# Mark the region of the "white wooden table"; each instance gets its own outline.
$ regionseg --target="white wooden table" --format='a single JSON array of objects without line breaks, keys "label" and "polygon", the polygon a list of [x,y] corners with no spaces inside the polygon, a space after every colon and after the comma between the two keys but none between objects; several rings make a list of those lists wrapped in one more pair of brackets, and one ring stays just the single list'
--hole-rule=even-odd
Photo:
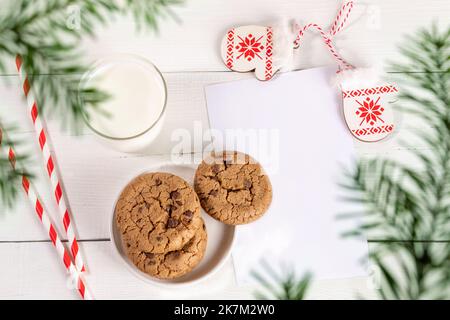
[{"label": "white wooden table", "polygon": [[[100,31],[98,40],[86,39],[84,45],[89,59],[93,60],[115,52],[125,52],[139,54],[153,61],[163,72],[168,85],[168,104],[166,124],[157,144],[145,155],[122,154],[103,147],[88,130],[77,137],[62,131],[57,121],[49,121],[48,127],[78,231],[81,249],[87,260],[89,272],[87,280],[95,297],[101,299],[170,299],[220,298],[229,299],[252,298],[253,288],[235,286],[231,260],[212,278],[192,288],[170,291],[146,285],[132,275],[114,255],[109,238],[108,225],[113,203],[119,191],[131,176],[169,157],[172,142],[169,136],[174,128],[185,128],[192,131],[194,120],[208,126],[203,87],[208,84],[244,78],[252,75],[227,72],[219,56],[219,45],[221,37],[229,26],[244,24],[262,24],[284,17],[327,25],[334,17],[341,2],[333,0],[299,1],[291,0],[274,1],[266,0],[188,0],[186,5],[173,9],[181,21],[166,19],[161,22],[159,34],[147,33],[135,34],[132,20],[120,19],[108,29]],[[67,277],[45,233],[23,196],[13,211],[0,208],[0,299],[29,299],[36,298],[77,299],[77,293],[66,288]],[[402,35],[414,32],[418,27],[427,26],[434,20],[443,25],[447,22],[450,11],[448,0],[419,1],[366,0],[358,3],[347,29],[336,38],[336,44],[343,56],[356,66],[380,63],[398,56],[396,46],[402,39]],[[25,102],[19,89],[19,82],[11,62],[11,73],[0,75],[0,116],[4,122],[20,124],[20,136],[34,143],[32,126],[25,113]],[[367,278],[315,281],[309,293],[308,298],[345,299],[360,296],[370,298],[377,297]],[[388,156],[407,161],[406,152],[399,144],[399,140],[409,138],[405,128],[410,124],[405,115],[398,115],[403,128],[392,139],[374,144],[354,143],[361,156]],[[308,68],[333,63],[317,34],[307,33],[303,47],[296,55],[296,68]],[[36,153],[35,172],[39,173],[37,184],[51,211],[56,213],[50,193],[43,190],[50,190],[35,144],[31,143],[28,147]]]}]

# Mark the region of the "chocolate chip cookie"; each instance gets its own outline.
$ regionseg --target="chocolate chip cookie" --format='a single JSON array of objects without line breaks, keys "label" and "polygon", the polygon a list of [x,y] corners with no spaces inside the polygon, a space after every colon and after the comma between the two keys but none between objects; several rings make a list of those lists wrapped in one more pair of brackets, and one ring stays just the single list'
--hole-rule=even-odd
[{"label": "chocolate chip cookie", "polygon": [[182,247],[178,250],[170,251],[166,253],[157,254],[149,252],[142,251],[135,247],[129,245],[126,249],[128,256],[135,265],[142,271],[152,276],[162,279],[173,279],[184,275],[192,270],[202,259],[206,250],[207,240],[207,235],[204,223],[202,223],[202,226],[198,229],[193,237]]},{"label": "chocolate chip cookie", "polygon": [[195,175],[194,188],[200,199],[201,205],[206,212],[214,218],[227,224],[235,225],[249,223],[261,217],[267,211],[272,199],[272,189],[270,181],[268,177],[263,171],[261,165],[248,155],[237,152],[225,152],[213,153],[200,164]]},{"label": "chocolate chip cookie", "polygon": [[198,197],[188,183],[179,177],[168,173],[148,173],[135,178],[124,190],[120,196],[115,209],[116,223],[124,243],[144,252],[157,254],[166,253],[170,251],[178,250],[188,243],[202,227],[203,223],[200,213],[200,205]]}]

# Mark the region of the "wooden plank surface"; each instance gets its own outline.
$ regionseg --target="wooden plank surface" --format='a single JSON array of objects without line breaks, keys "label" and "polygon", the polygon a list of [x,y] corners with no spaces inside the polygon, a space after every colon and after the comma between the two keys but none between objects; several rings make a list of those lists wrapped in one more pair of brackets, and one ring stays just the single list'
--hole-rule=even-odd
[{"label": "wooden plank surface", "polygon": [[[89,274],[86,279],[92,292],[96,299],[252,299],[255,288],[250,286],[238,287],[234,284],[234,275],[232,262],[228,261],[218,272],[209,279],[194,286],[182,287],[175,290],[157,287],[146,283],[128,271],[126,267],[114,253],[110,241],[81,242],[82,249],[88,258]],[[50,242],[38,243],[26,242],[24,243],[0,243],[0,256],[9,258],[2,262],[2,268],[0,298],[5,299],[77,299],[77,292],[68,289],[67,278],[60,265],[56,263],[57,257]],[[354,299],[361,295],[367,298],[375,297],[369,280],[365,278],[353,278],[351,279],[325,280],[315,281],[307,298],[313,299],[317,298],[336,299]]]},{"label": "wooden plank surface", "polygon": [[[291,0],[229,0],[225,1],[197,0],[188,0],[182,5],[173,9],[176,19],[164,18],[158,33],[148,32],[135,33],[135,24],[128,18],[116,18],[108,28],[99,29],[99,35],[94,39],[86,39],[83,44],[89,59],[94,60],[109,54],[119,52],[129,52],[141,55],[151,60],[164,72],[192,71],[226,71],[218,50],[221,39],[228,28],[239,25],[254,24],[273,24],[278,21],[295,19],[301,24],[314,22],[326,27],[331,24],[343,1],[336,0],[295,1]],[[398,55],[396,47],[404,34],[409,34],[419,27],[428,25],[434,20],[441,24],[447,23],[450,10],[448,0],[411,1],[403,0],[367,0],[359,1],[350,17],[348,28],[336,37],[336,45],[344,57],[357,66],[383,62]],[[295,63],[295,68],[308,68],[329,64],[333,61],[320,38],[313,31],[305,36],[304,42],[297,52]],[[11,61],[10,73],[14,74],[14,65]],[[4,3],[12,0],[0,0]]]},{"label": "wooden plank surface", "polygon": [[[87,278],[96,298],[131,298],[154,299],[221,298],[228,299],[251,298],[254,287],[236,287],[231,260],[213,278],[191,290],[169,291],[142,284],[121,265],[111,250],[108,227],[113,204],[118,193],[129,178],[156,164],[170,160],[170,152],[175,142],[170,138],[174,129],[183,128],[192,132],[196,123],[208,127],[204,91],[205,85],[251,77],[252,75],[227,72],[219,56],[218,48],[221,36],[230,26],[275,21],[280,18],[295,18],[304,23],[312,21],[325,25],[334,17],[341,1],[329,0],[307,1],[234,0],[221,1],[192,0],[173,10],[182,22],[167,19],[162,22],[159,34],[147,33],[136,34],[131,19],[119,19],[109,27],[101,31],[97,39],[86,39],[83,44],[89,61],[117,52],[127,52],[142,55],[153,61],[164,73],[168,86],[169,96],[166,122],[158,142],[144,155],[131,155],[115,152],[101,145],[88,130],[77,136],[61,130],[57,121],[49,120],[48,126],[80,238],[85,240],[80,244],[88,259],[90,274]],[[5,257],[0,268],[0,299],[43,298],[76,299],[76,294],[66,288],[66,277],[47,238],[28,203],[23,198],[13,211],[0,208],[0,256]],[[411,33],[419,27],[429,25],[433,19],[440,24],[447,24],[450,8],[447,0],[419,1],[370,1],[361,2],[356,8],[348,29],[336,38],[336,44],[344,56],[357,65],[365,65],[398,58],[396,46],[405,33]],[[36,146],[30,121],[25,114],[25,104],[21,94],[18,80],[12,61],[7,75],[0,76],[0,118],[3,122],[18,124],[20,128],[17,136],[31,142],[22,147],[34,154],[34,168],[38,174],[37,185],[51,212],[56,213]],[[355,140],[355,146],[362,157],[389,157],[415,165],[401,141],[412,139],[407,127],[428,126],[397,111],[396,116],[401,129],[391,139],[375,144],[365,144]],[[355,298],[357,294],[369,298],[375,297],[373,289],[368,286],[368,278],[358,279],[322,280],[314,283],[309,298]],[[308,34],[300,50],[296,53],[295,68],[308,68],[333,62],[317,35]],[[413,142],[412,148],[422,149],[422,145]],[[193,148],[189,152],[200,151]]]}]

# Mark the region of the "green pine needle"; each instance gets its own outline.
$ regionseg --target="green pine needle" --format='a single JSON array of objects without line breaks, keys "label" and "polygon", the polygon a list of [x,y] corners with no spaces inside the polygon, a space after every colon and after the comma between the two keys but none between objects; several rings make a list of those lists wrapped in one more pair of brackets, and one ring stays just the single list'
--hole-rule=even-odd
[{"label": "green pine needle", "polygon": [[[381,277],[380,296],[385,299],[450,299],[450,243],[427,241],[433,239],[450,241],[450,89],[450,28],[441,31],[434,25],[430,28],[421,30],[407,40],[400,50],[406,61],[402,63],[391,63],[391,68],[397,72],[397,81],[400,85],[399,104],[403,110],[426,121],[429,127],[425,130],[413,130],[414,135],[425,147],[417,150],[404,142],[411,154],[411,159],[415,158],[420,164],[420,169],[415,169],[395,161],[383,159],[374,159],[358,162],[354,170],[346,175],[346,181],[341,183],[347,201],[359,202],[367,207],[363,221],[357,229],[348,231],[346,235],[355,236],[374,234],[378,237],[392,242],[373,243],[370,258],[378,266]],[[394,258],[396,263],[388,263],[386,257]]]},{"label": "green pine needle", "polygon": [[264,259],[261,263],[262,270],[263,272],[252,271],[251,274],[254,279],[259,283],[262,289],[258,291],[254,294],[257,299],[264,300],[274,299],[279,300],[302,300],[304,299],[309,288],[312,277],[311,273],[307,273],[298,279],[295,272],[291,270],[286,271],[279,275]]},{"label": "green pine needle", "polygon": [[148,28],[149,27],[154,30],[158,31],[158,18],[169,16],[176,18],[172,12],[170,8],[175,5],[179,5],[183,3],[183,0],[156,0],[152,1],[140,0],[126,0],[126,4],[124,8],[124,12],[131,12],[136,22],[138,29]]},{"label": "green pine needle", "polygon": [[31,162],[29,155],[25,154],[20,155],[18,154],[15,155],[16,163],[16,169],[13,168],[8,157],[8,151],[10,147],[17,153],[16,147],[22,145],[22,141],[10,139],[11,134],[18,130],[14,127],[3,128],[0,124],[0,205],[7,208],[13,207],[20,191],[23,176],[27,177],[31,181],[34,177],[30,172],[20,168],[28,168]]}]

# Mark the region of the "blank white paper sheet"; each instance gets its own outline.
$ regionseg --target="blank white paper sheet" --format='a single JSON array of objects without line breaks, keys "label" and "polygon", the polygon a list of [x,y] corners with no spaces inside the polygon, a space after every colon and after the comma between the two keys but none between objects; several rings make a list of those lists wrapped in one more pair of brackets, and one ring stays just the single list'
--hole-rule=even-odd
[{"label": "blank white paper sheet", "polygon": [[330,84],[335,72],[334,68],[317,68],[281,74],[266,82],[251,79],[213,85],[206,87],[207,106],[211,128],[223,133],[234,135],[238,143],[231,147],[250,154],[260,161],[267,170],[273,186],[273,198],[271,206],[264,216],[255,222],[237,227],[237,237],[233,252],[233,257],[238,283],[243,284],[251,281],[250,271],[254,270],[261,271],[261,261],[265,260],[275,269],[294,269],[299,276],[308,270],[317,279],[331,279],[366,276],[367,266],[364,262],[368,252],[366,239],[350,239],[341,237],[342,232],[356,226],[357,221],[335,219],[338,214],[358,210],[340,199],[344,192],[338,185],[344,174],[344,167],[350,168],[354,164],[355,154],[351,133],[347,129],[342,112],[338,89]]}]

